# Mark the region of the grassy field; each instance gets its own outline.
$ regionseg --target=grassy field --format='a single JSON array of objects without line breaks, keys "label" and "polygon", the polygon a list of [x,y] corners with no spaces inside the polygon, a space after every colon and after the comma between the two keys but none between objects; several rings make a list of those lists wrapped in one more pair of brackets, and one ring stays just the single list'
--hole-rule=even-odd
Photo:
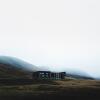
[{"label": "grassy field", "polygon": [[78,100],[82,99],[91,100],[89,99],[98,100],[96,99],[100,100],[100,81],[92,80],[77,80],[71,79],[67,79],[65,80],[49,81],[44,81],[46,80],[42,81],[43,80],[39,81],[34,81],[29,84],[28,83],[26,84],[12,84],[14,85],[10,84],[5,84],[1,83],[0,86],[0,100],[53,100],[57,99],[64,100]]}]

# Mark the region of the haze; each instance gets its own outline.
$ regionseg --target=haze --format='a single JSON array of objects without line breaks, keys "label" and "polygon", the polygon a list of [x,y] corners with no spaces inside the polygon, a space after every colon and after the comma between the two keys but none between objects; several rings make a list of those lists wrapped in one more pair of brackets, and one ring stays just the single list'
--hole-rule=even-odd
[{"label": "haze", "polygon": [[0,55],[13,56],[22,59],[35,65],[41,66],[45,66],[50,69],[55,70],[67,70],[67,68],[82,70],[95,77],[100,77],[100,1],[98,0],[1,0],[0,3]]}]

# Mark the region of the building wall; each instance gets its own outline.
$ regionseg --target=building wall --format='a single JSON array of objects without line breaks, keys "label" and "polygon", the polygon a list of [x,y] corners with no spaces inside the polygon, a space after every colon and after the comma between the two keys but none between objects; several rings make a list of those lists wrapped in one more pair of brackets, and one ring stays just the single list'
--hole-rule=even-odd
[{"label": "building wall", "polygon": [[55,80],[60,79],[64,79],[65,77],[66,72],[65,74],[65,72],[57,73],[55,73],[47,71],[36,71],[38,72],[34,72],[33,75],[33,79],[57,79]]}]

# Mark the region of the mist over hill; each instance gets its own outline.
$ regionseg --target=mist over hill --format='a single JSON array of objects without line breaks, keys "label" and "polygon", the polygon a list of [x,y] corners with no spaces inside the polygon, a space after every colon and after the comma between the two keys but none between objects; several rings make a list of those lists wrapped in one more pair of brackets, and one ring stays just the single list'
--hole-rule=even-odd
[{"label": "mist over hill", "polygon": [[14,57],[2,56],[0,56],[0,78],[30,78],[31,77],[31,73],[34,71],[36,71],[40,69],[38,67],[28,63],[22,60],[18,59]]},{"label": "mist over hill", "polygon": [[21,68],[19,69],[30,71],[35,71],[40,69],[36,66],[26,62],[20,59],[13,57],[4,56],[0,56],[0,64],[5,64],[10,65],[14,67]]},{"label": "mist over hill", "polygon": [[[36,71],[40,71],[42,70],[47,71],[47,70],[51,71],[53,70],[49,70],[48,67],[44,66],[46,67],[41,66],[40,68],[40,66],[36,66],[31,64],[19,59],[14,57],[4,56],[0,56],[0,78],[32,78],[32,72]],[[66,72],[66,76],[69,77],[75,78],[78,79],[82,79],[80,78],[85,79],[93,79],[93,78],[84,72],[83,71],[75,70],[69,70],[69,69],[64,72]]]}]

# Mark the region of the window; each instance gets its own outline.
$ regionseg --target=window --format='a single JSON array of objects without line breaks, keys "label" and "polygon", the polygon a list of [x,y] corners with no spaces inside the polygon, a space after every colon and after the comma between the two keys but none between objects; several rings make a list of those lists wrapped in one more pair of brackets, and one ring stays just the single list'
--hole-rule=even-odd
[{"label": "window", "polygon": [[41,76],[44,77],[44,75]]},{"label": "window", "polygon": [[45,76],[48,77],[48,75]]},{"label": "window", "polygon": [[40,73],[42,75],[45,73]]}]

